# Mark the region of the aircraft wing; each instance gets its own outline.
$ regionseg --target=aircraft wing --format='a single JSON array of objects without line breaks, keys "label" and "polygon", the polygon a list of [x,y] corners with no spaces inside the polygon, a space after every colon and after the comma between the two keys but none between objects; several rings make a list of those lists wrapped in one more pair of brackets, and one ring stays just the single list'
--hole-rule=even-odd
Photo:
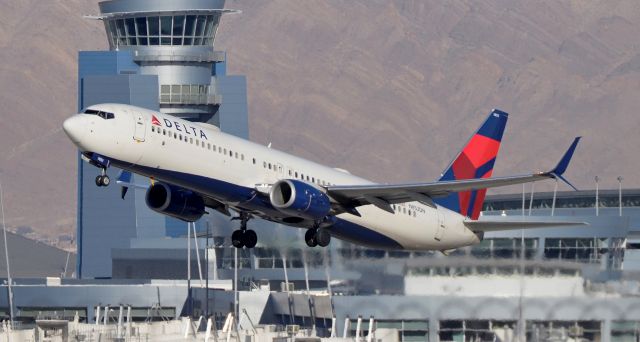
[{"label": "aircraft wing", "polygon": [[390,204],[417,201],[429,206],[436,207],[431,198],[445,196],[453,192],[457,192],[482,189],[534,182],[546,179],[560,179],[575,189],[562,175],[565,171],[581,137],[576,137],[571,145],[554,169],[550,171],[523,175],[488,178],[482,178],[424,183],[388,185],[380,184],[345,186],[343,185],[327,187],[327,194],[348,211],[353,213],[355,207],[371,204],[389,212],[394,213]]}]

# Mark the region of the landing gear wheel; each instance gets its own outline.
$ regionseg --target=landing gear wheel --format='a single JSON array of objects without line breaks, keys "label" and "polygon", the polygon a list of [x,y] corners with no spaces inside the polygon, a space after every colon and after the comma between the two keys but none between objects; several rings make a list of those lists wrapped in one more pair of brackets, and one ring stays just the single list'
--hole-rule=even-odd
[{"label": "landing gear wheel", "polygon": [[323,228],[320,228],[316,230],[315,239],[316,240],[318,245],[322,247],[326,247],[330,244],[331,240],[331,236],[327,230]]},{"label": "landing gear wheel", "polygon": [[243,237],[244,246],[247,248],[254,248],[256,245],[258,240],[256,232],[252,230],[247,230],[242,233],[244,233],[242,239]]},{"label": "landing gear wheel", "polygon": [[316,247],[318,244],[318,242],[316,238],[316,229],[309,229],[305,234],[305,241],[308,247]]},{"label": "landing gear wheel", "polygon": [[106,174],[104,175],[98,175],[95,179],[95,184],[99,187],[105,187],[109,185],[110,183],[110,179]]},{"label": "landing gear wheel", "polygon": [[236,248],[240,249],[244,247],[244,235],[242,230],[235,230],[232,234],[231,239],[232,245]]}]

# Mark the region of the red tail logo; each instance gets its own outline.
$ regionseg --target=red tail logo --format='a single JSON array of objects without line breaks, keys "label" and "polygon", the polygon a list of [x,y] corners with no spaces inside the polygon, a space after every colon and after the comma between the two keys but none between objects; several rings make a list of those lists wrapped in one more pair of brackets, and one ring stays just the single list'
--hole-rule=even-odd
[{"label": "red tail logo", "polygon": [[152,124],[154,125],[161,126],[160,121],[154,116],[156,115],[152,115]]}]

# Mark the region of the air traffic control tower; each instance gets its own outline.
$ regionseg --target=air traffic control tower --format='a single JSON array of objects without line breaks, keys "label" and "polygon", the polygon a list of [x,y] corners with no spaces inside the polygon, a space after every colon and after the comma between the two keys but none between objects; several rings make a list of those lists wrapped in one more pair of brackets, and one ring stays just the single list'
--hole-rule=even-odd
[{"label": "air traffic control tower", "polygon": [[[109,51],[83,51],[79,52],[78,87],[78,111],[94,104],[111,102],[130,104],[178,116],[188,120],[206,122],[219,126],[225,132],[248,138],[248,126],[245,76],[226,76],[226,53],[214,50],[215,35],[222,15],[235,11],[224,9],[225,0],[111,0],[99,3],[100,15],[88,17],[104,23],[109,44]],[[136,253],[152,251],[156,247],[166,248],[165,254],[180,250],[184,251],[186,224],[153,212],[146,207],[143,189],[131,191],[124,200],[120,199],[120,189],[114,182],[113,186],[97,188],[94,182],[98,169],[80,160],[78,165],[77,276],[81,278],[112,278],[112,262],[114,250],[122,254],[137,248]],[[114,180],[119,171],[112,168],[107,172]],[[148,181],[139,177],[134,182],[143,183]],[[201,230],[204,225],[201,221],[197,227]]]}]

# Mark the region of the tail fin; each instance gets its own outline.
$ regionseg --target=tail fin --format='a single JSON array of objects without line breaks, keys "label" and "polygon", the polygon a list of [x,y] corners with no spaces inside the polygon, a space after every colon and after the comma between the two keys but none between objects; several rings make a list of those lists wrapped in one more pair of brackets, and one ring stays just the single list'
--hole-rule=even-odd
[{"label": "tail fin", "polygon": [[[440,181],[445,181],[480,178],[487,178],[491,176],[509,114],[500,110],[494,109],[476,133],[472,135],[461,151],[442,174]],[[440,198],[434,200],[437,204],[457,212],[474,220],[478,218],[487,189],[450,193],[448,196]]]}]

